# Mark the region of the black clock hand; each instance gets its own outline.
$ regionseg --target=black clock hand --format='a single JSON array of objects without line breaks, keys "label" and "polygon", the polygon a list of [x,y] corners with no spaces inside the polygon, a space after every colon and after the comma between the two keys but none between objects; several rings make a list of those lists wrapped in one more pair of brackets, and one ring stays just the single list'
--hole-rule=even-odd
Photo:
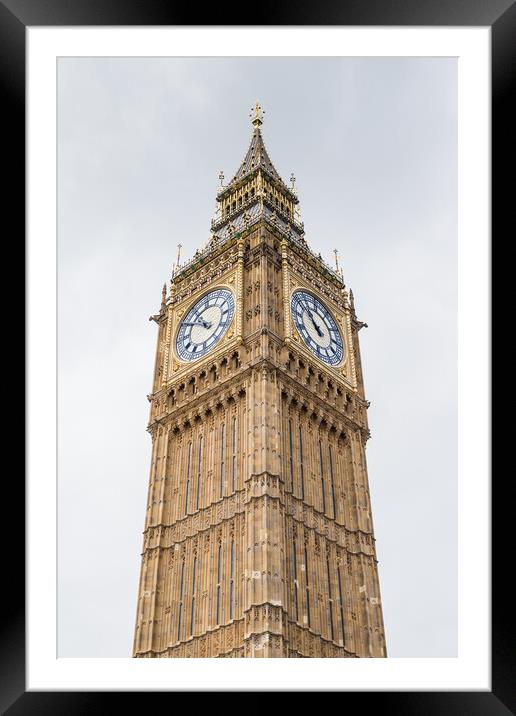
[{"label": "black clock hand", "polygon": [[184,322],[183,325],[188,326],[197,326],[201,325],[206,328],[210,328],[212,324],[210,323],[212,322],[207,322],[202,319],[198,320],[200,321],[194,322]]},{"label": "black clock hand", "polygon": [[323,336],[324,335],[320,327],[316,322],[313,317],[313,314],[308,310],[309,315],[311,320],[313,324],[315,329],[319,336]]}]

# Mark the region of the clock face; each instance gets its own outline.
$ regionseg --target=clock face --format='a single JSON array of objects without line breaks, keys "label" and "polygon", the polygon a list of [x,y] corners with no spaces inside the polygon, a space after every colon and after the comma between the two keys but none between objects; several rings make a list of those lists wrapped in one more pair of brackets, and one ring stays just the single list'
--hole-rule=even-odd
[{"label": "clock face", "polygon": [[176,340],[176,352],[180,359],[188,361],[195,360],[205,355],[218,343],[228,328],[233,317],[235,305],[233,293],[225,288],[212,291],[201,298],[188,312],[181,322]]},{"label": "clock face", "polygon": [[310,350],[321,360],[330,365],[338,365],[344,359],[344,345],[340,331],[330,312],[326,307],[315,295],[303,290],[297,290],[292,294],[291,305],[292,318],[301,337]]}]

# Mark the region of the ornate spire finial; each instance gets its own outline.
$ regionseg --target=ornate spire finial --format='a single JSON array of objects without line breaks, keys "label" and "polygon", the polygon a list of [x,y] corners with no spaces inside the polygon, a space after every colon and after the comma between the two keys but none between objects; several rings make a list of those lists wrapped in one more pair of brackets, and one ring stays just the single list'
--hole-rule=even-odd
[{"label": "ornate spire finial", "polygon": [[264,113],[258,101],[257,100],[253,109],[254,114],[251,114],[252,119],[252,123],[255,127],[259,127],[263,122],[263,115]]},{"label": "ornate spire finial", "polygon": [[172,272],[172,276],[174,277],[179,268],[182,244],[179,243],[177,246],[177,256],[176,263],[173,267]]},{"label": "ornate spire finial", "polygon": [[225,185],[223,183],[224,181],[224,174],[222,170],[221,170],[218,177],[220,181],[220,185],[221,187]]},{"label": "ornate spire finial", "polygon": [[333,249],[334,255],[335,253],[335,258],[336,272],[339,273],[339,268],[338,255],[338,251],[337,249]]},{"label": "ornate spire finial", "polygon": [[290,179],[292,192],[293,191],[295,191],[295,184],[296,178],[294,174],[295,173],[291,173]]}]

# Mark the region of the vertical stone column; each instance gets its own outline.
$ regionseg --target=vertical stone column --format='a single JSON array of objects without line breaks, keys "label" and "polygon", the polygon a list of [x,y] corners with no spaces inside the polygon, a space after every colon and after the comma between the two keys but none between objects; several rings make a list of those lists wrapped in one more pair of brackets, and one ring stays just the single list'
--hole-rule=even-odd
[{"label": "vertical stone column", "polygon": [[[163,577],[162,561],[164,557],[164,551],[160,545],[153,550],[154,564],[154,573],[151,594],[151,603],[149,617],[149,648],[155,651],[160,650],[161,632],[161,625],[163,601]],[[152,524],[158,526],[157,534],[158,546],[161,540],[164,496],[166,480],[167,458],[170,435],[170,427],[163,427],[158,430],[158,458],[155,470],[155,492],[152,509]]]},{"label": "vertical stone column", "polygon": [[282,282],[281,291],[282,289],[283,307],[283,317],[284,333],[285,334],[287,346],[290,341],[291,331],[291,319],[289,293],[288,264],[288,242],[284,239],[281,243]]},{"label": "vertical stone column", "polygon": [[364,577],[366,605],[370,621],[369,625],[370,631],[370,640],[372,656],[377,657],[382,657],[386,656],[385,636],[382,607],[374,537],[374,529],[367,472],[366,454],[364,442],[361,435],[357,433],[355,440],[355,448],[356,460],[359,468],[358,473],[358,480],[363,500],[361,512],[366,531],[371,534],[367,550],[370,555],[362,560]]},{"label": "vertical stone column", "polygon": [[236,329],[237,339],[239,343],[242,341],[243,335],[244,294],[244,249],[245,243],[243,239],[237,240],[238,253],[236,287]]},{"label": "vertical stone column", "polygon": [[[148,648],[148,638],[151,627],[151,612],[153,608],[152,587],[152,551],[145,548],[145,537],[144,535],[138,595],[135,633],[133,653],[144,651]],[[161,431],[157,429],[151,429],[152,444],[151,465],[149,477],[147,500],[147,506],[144,529],[147,531],[153,520],[152,510],[157,491],[159,458],[161,447]]]},{"label": "vertical stone column", "polygon": [[245,656],[255,658],[287,656],[285,639],[286,629],[285,619],[286,607],[284,596],[285,588],[285,533],[283,483],[280,479],[280,412],[279,408],[280,396],[274,373],[263,365],[254,370],[249,388],[248,430],[252,452],[249,472],[246,477],[245,510],[246,530],[244,547],[246,560],[246,585],[243,607],[245,622]]}]

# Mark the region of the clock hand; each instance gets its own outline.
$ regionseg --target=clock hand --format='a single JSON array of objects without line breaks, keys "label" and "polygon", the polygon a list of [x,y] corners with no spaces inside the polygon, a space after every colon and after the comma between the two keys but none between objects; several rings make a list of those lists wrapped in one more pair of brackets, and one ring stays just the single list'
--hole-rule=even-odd
[{"label": "clock hand", "polygon": [[313,314],[308,310],[309,315],[312,322],[319,336],[323,336],[324,335],[320,327],[316,322],[313,317]]},{"label": "clock hand", "polygon": [[183,325],[188,326],[199,326],[201,325],[206,328],[210,328],[212,324],[210,323],[212,322],[207,322],[202,319],[199,320],[201,321],[193,322],[183,322]]}]

